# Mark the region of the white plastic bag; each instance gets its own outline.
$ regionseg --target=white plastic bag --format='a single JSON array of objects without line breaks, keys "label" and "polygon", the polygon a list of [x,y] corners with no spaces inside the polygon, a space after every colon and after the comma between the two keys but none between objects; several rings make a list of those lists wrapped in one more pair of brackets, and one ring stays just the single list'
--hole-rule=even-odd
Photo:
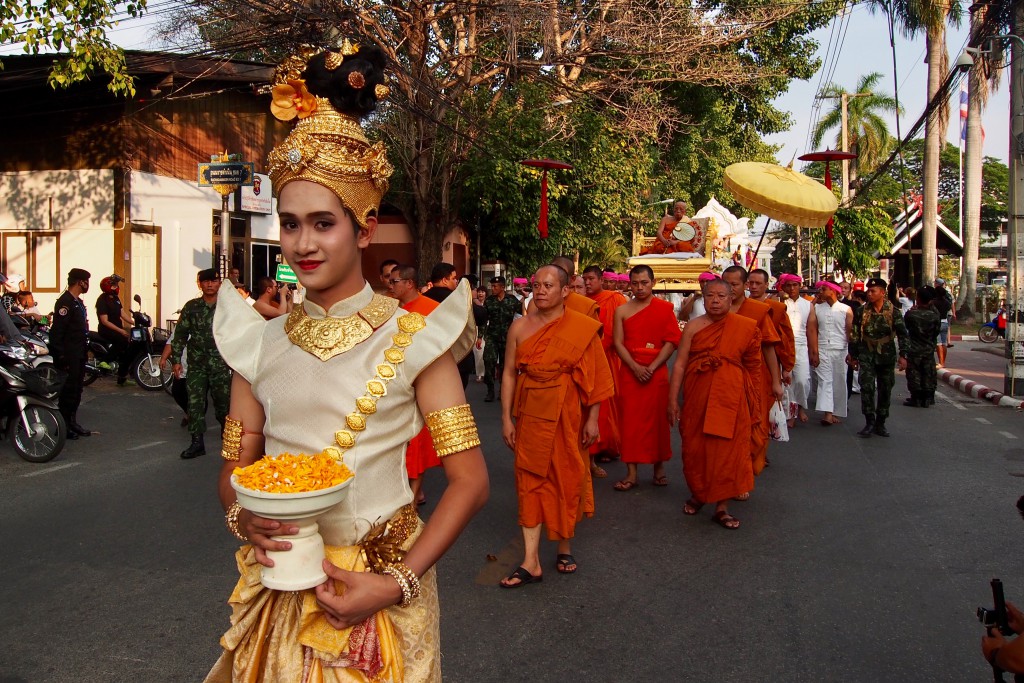
[{"label": "white plastic bag", "polygon": [[771,407],[769,414],[769,429],[772,440],[777,441],[785,442],[789,441],[788,427],[787,422],[787,414],[780,401],[776,400]]}]

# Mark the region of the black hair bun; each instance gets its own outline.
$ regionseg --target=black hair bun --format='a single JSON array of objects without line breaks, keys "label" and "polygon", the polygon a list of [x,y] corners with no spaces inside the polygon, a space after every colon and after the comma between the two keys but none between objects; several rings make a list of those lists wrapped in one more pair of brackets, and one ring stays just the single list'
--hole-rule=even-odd
[{"label": "black hair bun", "polygon": [[[376,46],[359,46],[357,54],[344,56],[341,65],[330,71],[326,64],[328,53],[320,53],[310,59],[302,76],[310,93],[314,95],[327,98],[335,109],[342,113],[358,118],[363,118],[375,110],[377,104],[376,85],[384,85],[386,60],[384,53]],[[343,56],[339,53],[332,53],[332,59]]]}]

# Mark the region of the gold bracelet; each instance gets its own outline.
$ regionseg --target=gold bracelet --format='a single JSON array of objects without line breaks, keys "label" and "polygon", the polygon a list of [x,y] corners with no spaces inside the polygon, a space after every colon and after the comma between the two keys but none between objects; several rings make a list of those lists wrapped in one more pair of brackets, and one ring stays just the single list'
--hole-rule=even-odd
[{"label": "gold bracelet", "polygon": [[262,432],[251,432],[244,430],[242,422],[229,416],[226,416],[222,437],[222,459],[229,461],[239,461],[242,448],[241,442],[243,437],[249,435],[260,435]]},{"label": "gold bracelet", "polygon": [[238,517],[243,508],[236,500],[227,510],[225,516],[225,522],[228,529],[237,539],[248,544],[249,540],[240,532],[238,525]]},{"label": "gold bracelet", "polygon": [[403,563],[398,562],[387,565],[382,571],[382,574],[390,576],[395,579],[399,585],[402,592],[402,600],[398,605],[399,607],[406,608],[421,594],[421,587],[419,579],[411,569]]},{"label": "gold bracelet", "polygon": [[433,441],[435,449],[439,457],[443,457],[479,446],[480,441],[476,425],[469,404],[464,404],[444,409],[430,412],[424,417]]}]

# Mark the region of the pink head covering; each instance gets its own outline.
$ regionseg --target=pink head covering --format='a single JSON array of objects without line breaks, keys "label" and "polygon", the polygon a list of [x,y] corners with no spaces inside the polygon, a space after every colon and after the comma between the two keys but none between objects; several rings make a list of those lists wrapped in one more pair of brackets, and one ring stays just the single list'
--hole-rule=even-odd
[{"label": "pink head covering", "polygon": [[604,271],[602,275],[603,279],[615,280],[617,278],[617,274],[612,271]]},{"label": "pink head covering", "polygon": [[840,285],[836,283],[831,281],[821,280],[816,283],[816,288],[820,289],[824,287],[831,289],[837,293],[842,295],[842,289]]},{"label": "pink head covering", "polygon": [[698,282],[705,282],[714,280],[719,279],[718,275],[714,273],[705,271],[698,276]]},{"label": "pink head covering", "polygon": [[625,282],[629,282],[630,281],[630,277],[627,273],[623,273],[616,276],[617,280]]},{"label": "pink head covering", "polygon": [[778,276],[778,285],[781,286],[794,282],[802,285],[802,278],[792,274],[785,273]]},{"label": "pink head covering", "polygon": [[526,284],[529,282],[527,278],[523,277],[516,277],[514,278],[513,279],[513,284],[516,285],[521,285]]}]

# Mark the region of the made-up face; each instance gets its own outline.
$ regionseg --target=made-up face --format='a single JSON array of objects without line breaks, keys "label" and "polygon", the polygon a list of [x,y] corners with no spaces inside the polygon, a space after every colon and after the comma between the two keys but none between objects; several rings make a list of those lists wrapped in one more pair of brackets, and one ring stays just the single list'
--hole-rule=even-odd
[{"label": "made-up face", "polygon": [[361,268],[361,250],[367,247],[376,229],[376,218],[368,217],[366,229],[358,227],[338,197],[324,186],[305,180],[289,182],[281,191],[278,206],[281,228],[281,246],[284,257],[293,268],[309,299],[313,302],[325,308],[358,292],[364,285]]}]

